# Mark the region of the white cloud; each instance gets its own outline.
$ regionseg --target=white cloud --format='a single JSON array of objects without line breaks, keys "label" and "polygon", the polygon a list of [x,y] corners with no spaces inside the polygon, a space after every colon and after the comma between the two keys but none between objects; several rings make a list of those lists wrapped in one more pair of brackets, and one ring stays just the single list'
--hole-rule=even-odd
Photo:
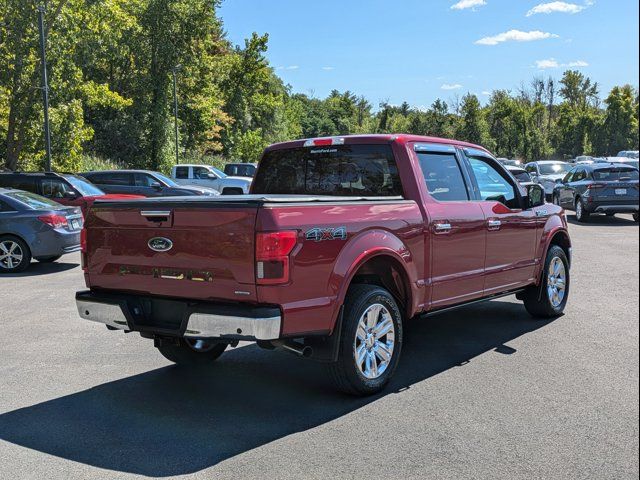
[{"label": "white cloud", "polygon": [[330,71],[335,70],[335,67],[331,66],[325,66],[321,68],[323,69],[321,70]]},{"label": "white cloud", "polygon": [[539,31],[531,31],[527,32],[516,30],[509,30],[509,31],[493,36],[485,37],[475,42],[477,45],[488,45],[493,46],[501,43],[510,41],[521,42],[526,42],[546,39],[551,38],[558,38],[558,35],[551,33]]},{"label": "white cloud", "polygon": [[450,7],[454,10],[474,9],[477,7],[483,6],[488,3],[484,0],[461,0],[455,4]]},{"label": "white cloud", "polygon": [[581,60],[579,60],[577,61],[571,62],[567,64],[566,65],[566,66],[571,67],[588,67],[589,65],[589,63],[585,61]]},{"label": "white cloud", "polygon": [[490,91],[482,91],[482,95],[489,96],[493,93]]},{"label": "white cloud", "polygon": [[560,1],[552,1],[554,2],[542,3],[537,5],[527,12],[526,16],[529,17],[533,15],[539,14],[562,13],[576,14],[586,9],[586,8],[593,3],[589,2],[585,5],[581,5]]},{"label": "white cloud", "polygon": [[560,65],[557,60],[556,60],[552,58],[549,59],[539,60],[535,62],[538,69],[543,69],[558,68]]},{"label": "white cloud", "polygon": [[463,88],[463,86],[459,84],[443,84],[441,87],[442,90],[455,90]]},{"label": "white cloud", "polygon": [[579,60],[567,63],[562,63],[558,62],[555,58],[548,58],[550,59],[537,60],[535,63],[535,67],[541,70],[547,69],[551,69],[563,67],[577,68],[590,66],[587,61]]}]

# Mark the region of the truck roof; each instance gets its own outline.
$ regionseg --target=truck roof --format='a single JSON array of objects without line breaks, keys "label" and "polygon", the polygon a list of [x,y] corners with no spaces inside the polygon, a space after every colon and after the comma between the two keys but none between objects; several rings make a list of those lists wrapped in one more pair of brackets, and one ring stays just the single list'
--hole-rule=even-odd
[{"label": "truck roof", "polygon": [[[484,147],[474,144],[451,139],[436,137],[405,134],[367,134],[363,135],[339,135],[331,137],[320,137],[323,138],[337,138],[344,139],[344,144],[374,144],[397,143],[404,144],[412,142],[436,143],[454,145],[462,147],[479,149],[488,152]],[[314,140],[314,138],[309,138],[273,144],[267,148],[267,151],[303,147],[305,143],[310,140]]]}]

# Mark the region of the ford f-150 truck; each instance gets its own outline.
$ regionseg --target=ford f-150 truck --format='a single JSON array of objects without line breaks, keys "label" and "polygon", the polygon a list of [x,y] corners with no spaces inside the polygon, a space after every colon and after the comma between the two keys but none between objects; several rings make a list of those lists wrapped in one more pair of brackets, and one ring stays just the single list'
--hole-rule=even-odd
[{"label": "ford f-150 truck", "polygon": [[295,141],[267,147],[260,164],[249,196],[167,198],[95,203],[87,218],[82,237],[83,267],[88,290],[76,293],[80,317],[105,324],[112,330],[134,331],[152,340],[164,357],[178,364],[205,364],[218,358],[229,345],[252,340],[265,349],[282,349],[325,362],[339,390],[366,396],[382,389],[391,377],[400,359],[405,321],[480,301],[515,294],[533,317],[553,318],[562,314],[569,295],[571,245],[563,208],[544,202],[544,190],[537,184],[521,185],[485,148],[457,141],[406,135],[365,135]]}]

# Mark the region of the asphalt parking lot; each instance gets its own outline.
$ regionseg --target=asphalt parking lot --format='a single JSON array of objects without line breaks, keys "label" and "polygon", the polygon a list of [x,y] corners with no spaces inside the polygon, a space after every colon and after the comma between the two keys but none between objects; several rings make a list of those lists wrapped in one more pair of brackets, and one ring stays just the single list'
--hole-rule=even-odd
[{"label": "asphalt parking lot", "polygon": [[402,361],[390,388],[382,395],[361,400],[334,393],[320,365],[285,354],[266,352],[250,344],[228,351],[215,366],[204,371],[185,372],[169,365],[147,341],[134,334],[115,333],[78,319],[73,293],[84,286],[77,255],[66,256],[55,265],[35,264],[24,274],[0,277],[0,479],[35,479],[169,477],[220,479],[375,478],[638,478],[638,347],[639,231],[629,215],[611,219],[600,216],[587,225],[570,224],[574,247],[573,285],[566,316],[551,322],[533,321],[515,299],[507,298],[409,324]]}]

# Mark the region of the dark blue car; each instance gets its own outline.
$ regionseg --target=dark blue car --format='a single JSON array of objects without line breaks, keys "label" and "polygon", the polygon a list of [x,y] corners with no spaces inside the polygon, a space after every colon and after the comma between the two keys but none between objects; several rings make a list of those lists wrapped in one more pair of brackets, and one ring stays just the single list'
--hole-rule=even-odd
[{"label": "dark blue car", "polygon": [[618,213],[624,213],[633,214],[634,221],[638,222],[639,202],[639,170],[627,164],[607,163],[579,164],[571,169],[563,179],[558,181],[553,193],[553,202],[567,209],[575,211],[578,222],[586,222],[592,214],[604,214],[612,216]]},{"label": "dark blue car", "polygon": [[29,266],[32,258],[42,262],[54,262],[64,254],[80,250],[80,234],[83,224],[83,217],[79,207],[66,207],[34,193],[0,187],[0,273],[11,273],[23,271]]}]

